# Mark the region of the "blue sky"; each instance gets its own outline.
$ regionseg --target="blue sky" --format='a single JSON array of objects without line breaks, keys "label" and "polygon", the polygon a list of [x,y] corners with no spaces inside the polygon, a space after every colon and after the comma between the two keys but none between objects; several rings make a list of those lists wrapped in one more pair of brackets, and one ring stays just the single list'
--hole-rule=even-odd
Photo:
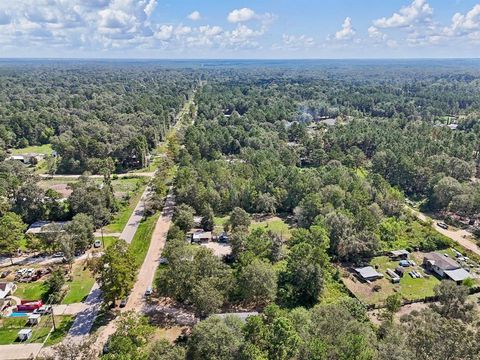
[{"label": "blue sky", "polygon": [[391,58],[480,57],[480,0],[226,0],[0,0],[0,57],[64,57],[87,58]]}]

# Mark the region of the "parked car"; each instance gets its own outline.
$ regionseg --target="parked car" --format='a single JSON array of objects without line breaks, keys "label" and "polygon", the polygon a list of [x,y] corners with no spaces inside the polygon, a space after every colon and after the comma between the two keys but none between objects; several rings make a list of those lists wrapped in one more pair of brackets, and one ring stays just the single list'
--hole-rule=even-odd
[{"label": "parked car", "polygon": [[64,257],[64,253],[62,252],[57,252],[53,254],[53,257],[58,258]]},{"label": "parked car", "polygon": [[93,244],[94,248],[100,248],[102,244],[101,241],[102,240],[97,240],[99,239],[95,240],[94,245]]},{"label": "parked car", "polygon": [[34,311],[35,314],[39,314],[43,315],[50,314],[52,311],[52,306],[50,305],[44,305],[39,308],[35,310]]},{"label": "parked car", "polygon": [[149,286],[146,291],[145,293],[145,297],[146,295],[147,297],[152,295],[153,291],[152,287],[150,286]]},{"label": "parked car", "polygon": [[4,271],[0,274],[0,278],[4,278],[8,276],[12,271],[8,270],[5,271]]},{"label": "parked car", "polygon": [[128,297],[123,299],[122,299],[119,306],[121,307],[119,308],[124,308],[126,305],[128,301]]},{"label": "parked car", "polygon": [[443,229],[447,230],[449,227],[448,225],[442,222],[439,222],[438,221],[437,226]]}]

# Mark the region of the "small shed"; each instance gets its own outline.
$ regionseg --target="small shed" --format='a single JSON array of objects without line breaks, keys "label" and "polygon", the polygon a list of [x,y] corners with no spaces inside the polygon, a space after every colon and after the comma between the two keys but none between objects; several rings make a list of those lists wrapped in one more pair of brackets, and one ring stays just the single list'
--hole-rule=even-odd
[{"label": "small shed", "polygon": [[35,325],[39,324],[39,323],[41,319],[41,314],[30,314],[28,318],[28,324],[31,325]]},{"label": "small shed", "polygon": [[391,259],[396,260],[404,260],[408,259],[409,253],[407,250],[403,249],[399,250],[394,250],[389,252],[388,254]]},{"label": "small shed", "polygon": [[23,329],[18,332],[17,337],[20,341],[25,341],[31,338],[32,336],[32,329]]},{"label": "small shed", "polygon": [[404,267],[400,266],[399,266],[395,269],[395,273],[400,277],[404,277],[403,276],[405,272],[406,271]]},{"label": "small shed", "polygon": [[367,266],[367,267],[358,268],[354,269],[360,278],[366,281],[373,281],[378,279],[383,278],[383,275],[379,273],[371,266]]}]

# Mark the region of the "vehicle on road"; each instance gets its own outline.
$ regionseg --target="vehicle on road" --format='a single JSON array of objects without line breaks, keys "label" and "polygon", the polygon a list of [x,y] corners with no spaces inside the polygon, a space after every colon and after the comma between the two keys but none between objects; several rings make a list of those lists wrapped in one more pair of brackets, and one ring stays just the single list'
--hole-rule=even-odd
[{"label": "vehicle on road", "polygon": [[146,291],[145,293],[145,297],[146,295],[147,297],[152,295],[153,291],[152,287],[150,286],[149,286]]},{"label": "vehicle on road", "polygon": [[97,240],[99,239],[95,240],[94,245],[93,244],[94,248],[100,248],[102,244],[101,241],[102,240]]},{"label": "vehicle on road", "polygon": [[50,305],[44,305],[39,308],[33,311],[34,314],[38,314],[43,315],[50,314],[52,311],[52,306]]},{"label": "vehicle on road", "polygon": [[119,308],[124,308],[127,304],[128,300],[128,296],[127,298],[122,299],[119,305],[121,307]]},{"label": "vehicle on road", "polygon": [[449,227],[448,225],[442,222],[437,222],[437,226],[443,229],[447,230]]}]

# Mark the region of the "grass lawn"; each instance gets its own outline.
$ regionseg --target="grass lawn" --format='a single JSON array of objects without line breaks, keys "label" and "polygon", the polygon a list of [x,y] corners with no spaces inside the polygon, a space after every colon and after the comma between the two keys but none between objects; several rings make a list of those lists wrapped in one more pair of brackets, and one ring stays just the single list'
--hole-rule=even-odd
[{"label": "grass lawn", "polygon": [[263,228],[269,230],[278,235],[282,236],[282,238],[286,240],[290,239],[291,235],[291,230],[289,225],[284,222],[281,218],[275,216],[270,218],[263,221],[257,222],[253,222],[248,229],[253,230],[259,228]]},{"label": "grass lawn", "polygon": [[145,257],[148,250],[154,229],[157,221],[161,213],[158,213],[148,218],[140,224],[130,245],[130,249],[131,249],[135,257],[135,262],[137,269],[143,262]]},{"label": "grass lawn", "polygon": [[21,155],[30,153],[47,154],[51,154],[53,150],[52,149],[51,144],[43,144],[45,145],[35,146],[31,146],[19,149],[13,149],[12,152],[13,155]]},{"label": "grass lawn", "polygon": [[[117,237],[111,236],[104,236],[103,239],[104,242],[105,248],[106,249],[115,243],[118,239]],[[101,241],[102,239],[101,237],[99,237],[95,238]]]},{"label": "grass lawn", "polygon": [[[25,328],[31,328],[27,324],[27,317],[17,317],[15,318],[5,318],[0,320],[0,345],[3,345],[16,343],[18,331]],[[61,341],[67,333],[73,321],[73,316],[55,316],[56,326],[57,324],[57,330],[53,331],[46,344],[48,345],[52,345]],[[52,328],[52,320],[51,316],[42,316],[40,323],[32,328],[33,330],[32,337],[26,342],[31,343],[42,343]]]},{"label": "grass lawn", "polygon": [[[121,204],[119,210],[113,219],[111,223],[105,227],[105,233],[118,233],[122,232],[135,208],[139,201],[145,189],[145,185],[142,185],[134,192],[129,200],[128,206]],[[126,187],[134,182],[143,181],[145,180],[136,178],[134,179],[122,179],[114,180],[116,187],[114,184],[114,192],[129,192],[128,187]]]},{"label": "grass lawn", "polygon": [[37,281],[30,283],[17,283],[17,289],[14,295],[24,300],[41,300],[46,290],[42,281]]},{"label": "grass lawn", "polygon": [[56,322],[56,330],[52,331],[52,332],[44,345],[49,346],[54,345],[60,342],[67,334],[74,321],[74,317],[70,315],[65,315],[63,316],[56,316],[55,319],[61,320]]},{"label": "grass lawn", "polygon": [[[385,275],[387,267],[393,270],[398,266],[398,261],[391,261],[387,256],[381,256],[373,259],[371,263],[372,266],[378,265],[378,271],[386,276],[384,280],[390,285],[386,288],[387,292],[391,287],[392,291],[395,291],[401,294],[403,298],[410,300],[415,300],[434,295],[434,287],[441,282],[434,276],[424,277],[416,280],[406,273],[401,279],[399,284],[392,284],[388,276]],[[417,265],[414,269],[424,275],[426,274],[418,264],[422,263],[423,258],[421,254],[412,254],[411,259],[415,261]]]},{"label": "grass lawn", "polygon": [[81,302],[89,293],[94,283],[94,278],[90,270],[86,269],[84,271],[84,264],[83,260],[80,264],[76,264],[73,268],[72,275],[72,281],[66,283],[68,286],[68,290],[62,302],[64,304],[69,304]]}]

